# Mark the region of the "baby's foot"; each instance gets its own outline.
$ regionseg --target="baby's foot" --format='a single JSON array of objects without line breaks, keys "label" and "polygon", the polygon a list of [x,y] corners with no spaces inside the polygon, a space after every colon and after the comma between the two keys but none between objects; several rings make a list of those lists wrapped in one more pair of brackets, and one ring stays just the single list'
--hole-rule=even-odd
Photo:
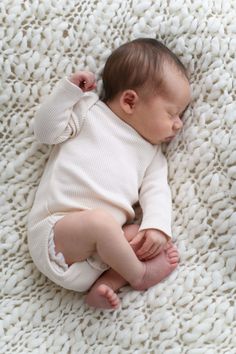
[{"label": "baby's foot", "polygon": [[109,309],[113,309],[113,310],[118,308],[120,304],[120,301],[116,293],[108,286],[104,284],[101,284],[88,294],[86,298],[86,303],[90,306],[92,306],[98,308]]},{"label": "baby's foot", "polygon": [[145,272],[143,278],[135,284],[130,284],[137,290],[144,290],[151,287],[155,285],[161,281],[169,275],[177,266],[179,262],[179,254],[177,248],[171,243],[169,243],[165,250],[162,251],[159,255],[152,259],[143,263],[145,268]]}]

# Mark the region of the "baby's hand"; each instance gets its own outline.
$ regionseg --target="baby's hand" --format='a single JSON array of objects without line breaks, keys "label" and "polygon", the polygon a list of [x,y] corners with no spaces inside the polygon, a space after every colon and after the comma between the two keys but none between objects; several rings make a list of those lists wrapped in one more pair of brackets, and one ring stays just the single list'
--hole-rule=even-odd
[{"label": "baby's hand", "polygon": [[149,229],[138,232],[138,233],[133,239],[130,243],[131,246],[135,248],[135,250],[136,254],[140,260],[145,260],[145,261],[150,259],[153,258],[159,254],[167,243],[168,241],[168,237],[162,232],[158,230],[154,229]]},{"label": "baby's hand", "polygon": [[92,72],[86,71],[78,71],[70,76],[69,79],[72,83],[80,87],[83,92],[90,91],[96,88],[95,76]]}]

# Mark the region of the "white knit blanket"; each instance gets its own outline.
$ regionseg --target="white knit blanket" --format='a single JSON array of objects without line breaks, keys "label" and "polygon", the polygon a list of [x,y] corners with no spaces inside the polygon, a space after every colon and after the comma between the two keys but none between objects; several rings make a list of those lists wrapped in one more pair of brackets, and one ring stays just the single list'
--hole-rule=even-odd
[{"label": "white knit blanket", "polygon": [[[0,352],[6,354],[60,354],[94,353],[167,354],[236,354],[236,181],[236,84],[235,80],[236,68],[235,58],[236,48],[236,0],[230,0],[15,0],[0,0],[0,61],[2,78],[0,98],[2,115],[0,128],[1,146],[0,174],[1,182],[0,205],[1,227],[0,257],[1,279]],[[100,83],[100,72],[110,51],[122,43],[141,36],[154,37],[161,40],[175,52],[190,69],[193,98],[191,106],[184,118],[184,131],[166,149],[169,166],[169,176],[173,197],[173,235],[181,255],[181,264],[171,276],[158,285],[142,293],[133,290],[127,286],[120,291],[122,306],[120,310],[114,312],[95,310],[84,305],[84,295],[65,290],[55,285],[40,274],[31,261],[26,240],[26,218],[50,150],[48,146],[37,143],[33,135],[32,125],[36,108],[58,80],[76,70],[87,69],[95,72]]]}]

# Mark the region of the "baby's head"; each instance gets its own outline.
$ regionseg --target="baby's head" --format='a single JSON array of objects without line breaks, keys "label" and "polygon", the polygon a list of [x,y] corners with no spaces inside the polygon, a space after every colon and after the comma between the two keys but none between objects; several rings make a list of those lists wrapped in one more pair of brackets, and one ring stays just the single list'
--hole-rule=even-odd
[{"label": "baby's head", "polygon": [[102,77],[103,81],[103,101],[105,102],[114,99],[118,94],[127,89],[132,89],[138,92],[142,92],[142,95],[149,97],[156,94],[165,94],[167,89],[166,85],[165,68],[169,65],[175,67],[188,81],[187,70],[174,53],[172,53],[163,43],[151,38],[140,38],[124,44],[123,44],[113,52],[108,58],[104,68]]},{"label": "baby's head", "polygon": [[170,140],[182,126],[179,122],[170,129],[161,134],[162,127],[157,124],[161,117],[165,118],[165,113],[174,116],[180,116],[189,103],[190,97],[190,89],[187,70],[175,54],[170,51],[165,45],[155,39],[147,38],[140,38],[124,44],[115,50],[108,58],[104,68],[102,76],[103,84],[103,95],[102,99],[114,112],[135,129],[147,140],[154,144]]}]

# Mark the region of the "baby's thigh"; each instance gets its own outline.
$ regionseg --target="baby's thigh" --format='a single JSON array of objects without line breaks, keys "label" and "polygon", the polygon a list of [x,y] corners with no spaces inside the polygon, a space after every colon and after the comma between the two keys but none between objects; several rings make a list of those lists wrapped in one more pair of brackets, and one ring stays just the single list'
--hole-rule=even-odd
[{"label": "baby's thigh", "polygon": [[28,231],[28,243],[31,256],[35,264],[40,271],[52,281],[57,284],[66,289],[81,292],[88,290],[102,273],[110,267],[103,263],[97,254],[94,254],[83,262],[79,262],[69,265],[65,262],[63,255],[55,254],[54,235],[54,225],[64,218],[64,216],[52,215],[33,226],[34,227]]},{"label": "baby's thigh", "polygon": [[94,252],[94,248],[89,235],[91,227],[91,223],[89,223],[89,211],[80,211],[76,212],[72,212],[67,214],[54,225],[54,235],[55,253],[62,253],[64,257],[67,264],[70,265],[76,262],[85,260]]},{"label": "baby's thigh", "polygon": [[55,224],[54,229],[54,240],[56,253],[62,253],[67,264],[70,265],[76,262],[85,260],[91,256],[96,250],[96,242],[104,237],[105,234],[111,234],[117,230],[121,232],[121,228],[110,214],[100,209],[96,209],[92,210],[87,210],[72,212],[66,215]]}]

